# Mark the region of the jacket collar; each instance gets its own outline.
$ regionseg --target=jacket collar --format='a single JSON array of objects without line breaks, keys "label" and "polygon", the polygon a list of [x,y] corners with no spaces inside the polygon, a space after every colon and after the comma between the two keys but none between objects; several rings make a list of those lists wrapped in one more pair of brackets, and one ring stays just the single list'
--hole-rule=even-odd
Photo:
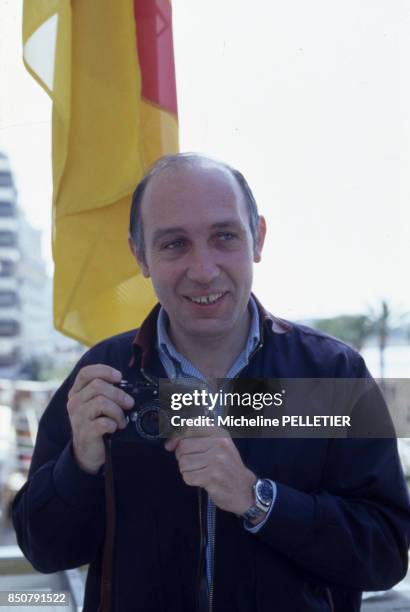
[{"label": "jacket collar", "polygon": [[[133,346],[133,356],[129,365],[131,366],[136,362],[140,362],[140,366],[142,370],[146,369],[153,361],[156,354],[156,340],[157,320],[161,306],[158,302],[148,315],[137,332],[132,344]],[[259,346],[264,343],[266,333],[273,334],[283,334],[289,332],[293,326],[290,322],[276,317],[265,309],[252,292],[259,314],[260,336],[260,342]]]}]

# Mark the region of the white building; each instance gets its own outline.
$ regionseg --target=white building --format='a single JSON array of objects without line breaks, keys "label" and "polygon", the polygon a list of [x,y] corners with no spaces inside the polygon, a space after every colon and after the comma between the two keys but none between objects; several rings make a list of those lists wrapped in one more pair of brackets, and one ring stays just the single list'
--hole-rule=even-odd
[{"label": "white building", "polygon": [[0,378],[15,378],[32,374],[36,363],[51,363],[60,365],[75,359],[83,350],[78,343],[55,331],[53,325],[52,302],[52,279],[47,273],[46,263],[42,257],[41,246],[41,231],[31,226],[28,222],[18,204],[17,195],[9,162],[6,156],[0,152]]},{"label": "white building", "polygon": [[19,295],[19,282],[18,265],[20,257],[18,238],[19,225],[17,207],[17,196],[8,160],[4,155],[0,153],[0,376],[12,377],[16,375],[21,366],[22,358],[21,313],[21,305]]},{"label": "white building", "polygon": [[21,319],[21,334],[22,342],[21,349],[22,360],[25,364],[33,359],[48,357],[53,358],[54,346],[52,316],[52,279],[47,275],[46,264],[42,258],[41,247],[41,231],[32,227],[27,221],[23,213],[19,211],[19,268],[18,272],[19,278],[19,292]]}]

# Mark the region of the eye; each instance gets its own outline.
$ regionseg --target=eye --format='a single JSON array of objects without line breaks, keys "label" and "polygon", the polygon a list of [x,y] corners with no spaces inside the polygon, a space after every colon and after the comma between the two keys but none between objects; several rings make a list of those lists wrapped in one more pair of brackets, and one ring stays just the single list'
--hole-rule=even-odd
[{"label": "eye", "polygon": [[185,246],[185,241],[181,239],[177,239],[172,241],[166,242],[163,246],[162,244],[162,249],[167,250],[173,250],[177,249],[182,248]]},{"label": "eye", "polygon": [[231,232],[221,232],[216,236],[222,241],[229,241],[234,239],[235,237],[236,239],[236,235]]}]

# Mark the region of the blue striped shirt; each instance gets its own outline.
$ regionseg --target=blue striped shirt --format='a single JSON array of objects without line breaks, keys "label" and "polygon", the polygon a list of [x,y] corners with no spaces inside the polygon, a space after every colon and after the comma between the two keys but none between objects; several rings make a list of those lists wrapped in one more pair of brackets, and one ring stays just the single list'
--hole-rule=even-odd
[{"label": "blue striped shirt", "polygon": [[[169,325],[169,320],[165,310],[161,308],[159,314],[157,324],[157,345],[158,353],[167,375],[172,380],[183,378],[194,379],[206,384],[207,386],[208,382],[202,373],[176,349],[170,338],[167,330]],[[251,355],[260,341],[259,316],[258,309],[252,296],[248,306],[251,317],[249,332],[245,346],[226,374],[225,378],[234,378],[248,363]],[[208,497],[207,520],[207,532],[206,563],[207,570],[208,588],[210,587],[212,578],[212,543],[209,536],[212,532],[212,524],[214,513],[214,502]],[[250,532],[255,532],[262,526],[263,522],[252,528],[246,527]],[[275,496],[276,485],[273,483]]]}]

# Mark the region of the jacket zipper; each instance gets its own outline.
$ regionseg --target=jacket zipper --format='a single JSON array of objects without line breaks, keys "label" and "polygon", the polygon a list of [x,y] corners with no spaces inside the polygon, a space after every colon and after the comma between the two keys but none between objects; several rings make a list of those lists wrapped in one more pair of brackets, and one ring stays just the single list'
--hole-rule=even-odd
[{"label": "jacket zipper", "polygon": [[[215,579],[214,574],[215,544],[215,538],[216,507],[213,504],[211,519],[211,534],[207,534],[210,536],[212,558],[211,559],[211,584],[209,585],[208,612],[212,612],[213,608],[214,584]],[[201,575],[203,566],[204,546],[204,530],[202,512],[202,498],[201,489],[198,487],[199,528],[200,527],[199,560],[198,569],[197,592],[197,609],[199,609],[199,594]],[[146,372],[143,367],[139,370],[146,380],[158,387],[158,385]],[[261,341],[248,358],[248,363],[263,346],[263,342]],[[244,369],[243,367],[233,379],[237,379]]]},{"label": "jacket zipper", "polygon": [[[259,344],[258,344],[250,355],[248,359],[248,365],[249,363],[250,361],[255,355],[264,345],[263,341],[260,341]],[[238,379],[241,373],[247,366],[247,365],[246,365],[231,379],[234,380]]]},{"label": "jacket zipper", "polygon": [[215,527],[216,521],[216,507],[214,503],[212,507],[211,518],[211,532],[210,536],[211,556],[211,582],[209,586],[209,597],[208,604],[209,602],[208,611],[212,612],[213,606],[214,584],[215,579],[214,572],[215,547],[216,531]]},{"label": "jacket zipper", "polygon": [[196,606],[197,612],[200,612],[200,597],[201,583],[203,571],[204,563],[203,564],[205,545],[205,534],[203,522],[202,499],[202,489],[198,486],[197,491],[198,506],[199,526],[199,531],[200,535],[199,542],[199,551],[198,562],[197,577],[196,600]]},{"label": "jacket zipper", "polygon": [[[211,583],[209,586],[208,612],[212,612],[213,608],[214,584],[215,579],[214,572],[215,546],[216,533],[215,529],[216,517],[216,508],[214,504],[212,508],[211,523],[211,534],[207,534],[210,538],[212,559],[211,557]],[[248,359],[248,363],[254,356],[263,346],[263,342],[261,341],[251,354]],[[240,373],[245,369],[243,367],[232,380],[239,378]],[[200,523],[202,522],[200,515]]]},{"label": "jacket zipper", "polygon": [[328,586],[325,590],[326,592],[330,607],[331,612],[335,612],[335,610],[333,598],[331,591],[329,587]]}]

